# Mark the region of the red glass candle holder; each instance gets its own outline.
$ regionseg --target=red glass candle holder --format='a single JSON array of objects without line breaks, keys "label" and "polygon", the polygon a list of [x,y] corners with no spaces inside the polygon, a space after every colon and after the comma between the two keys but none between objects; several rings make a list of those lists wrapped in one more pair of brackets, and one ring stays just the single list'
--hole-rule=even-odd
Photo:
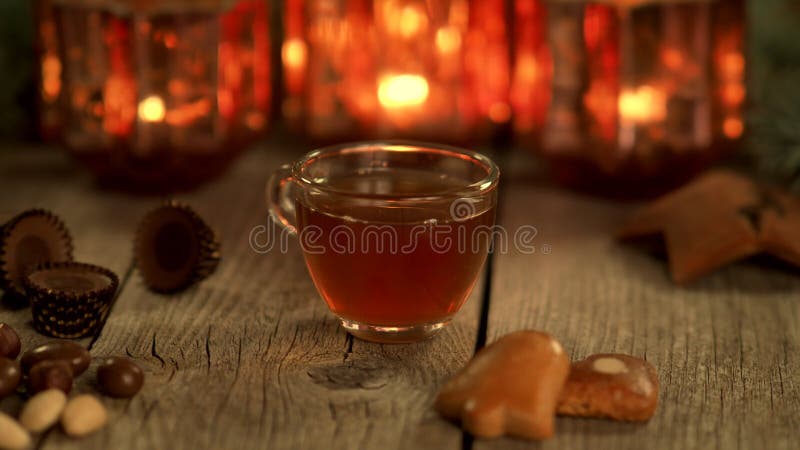
[{"label": "red glass candle holder", "polygon": [[407,137],[459,141],[490,133],[496,126],[510,121],[511,111],[508,103],[509,63],[505,2],[501,0],[447,0],[432,2],[417,0],[287,0],[284,9],[285,35],[282,54],[286,94],[282,110],[290,122],[313,137],[324,140],[361,137]]},{"label": "red glass candle holder", "polygon": [[51,0],[36,0],[33,5],[34,12],[35,34],[36,72],[35,76],[37,87],[36,97],[38,110],[38,127],[40,137],[46,141],[55,140],[60,130],[60,117],[58,101],[62,84],[61,80],[62,62],[60,57],[56,23]]},{"label": "red glass candle holder", "polygon": [[574,1],[518,1],[514,2],[517,27],[512,93],[515,132],[533,141],[538,152],[550,161],[556,177],[570,184],[604,188],[626,194],[636,185],[636,193],[656,191],[681,182],[734,148],[744,132],[743,110],[745,97],[744,8],[741,0],[649,0],[584,2]]},{"label": "red glass candle holder", "polygon": [[61,100],[62,139],[75,156],[89,165],[101,180],[148,191],[164,191],[191,187],[220,173],[248,142],[267,127],[270,95],[268,11],[264,0],[193,2],[182,0],[156,2],[136,1],[93,2],[85,0],[57,0],[54,9],[63,66]]}]

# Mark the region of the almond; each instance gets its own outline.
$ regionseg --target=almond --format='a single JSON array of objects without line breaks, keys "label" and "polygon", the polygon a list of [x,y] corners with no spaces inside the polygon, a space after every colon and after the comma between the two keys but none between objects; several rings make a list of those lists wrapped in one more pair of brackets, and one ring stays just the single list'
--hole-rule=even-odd
[{"label": "almond", "polygon": [[72,437],[82,437],[90,435],[103,427],[106,423],[108,419],[107,409],[96,397],[87,394],[73,397],[67,404],[61,416],[61,424],[66,434]]}]

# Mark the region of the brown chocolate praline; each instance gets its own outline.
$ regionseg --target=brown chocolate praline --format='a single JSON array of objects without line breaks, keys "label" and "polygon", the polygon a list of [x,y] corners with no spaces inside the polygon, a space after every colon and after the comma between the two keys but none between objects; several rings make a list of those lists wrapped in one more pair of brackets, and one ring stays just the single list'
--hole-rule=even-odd
[{"label": "brown chocolate praline", "polygon": [[64,223],[60,218],[48,211],[40,209],[32,209],[20,213],[0,228],[0,289],[17,298],[25,298],[25,293],[23,283],[23,279],[28,270],[40,263],[51,262],[71,261],[73,249],[72,239]]},{"label": "brown chocolate praline", "polygon": [[104,360],[97,370],[97,380],[101,391],[105,394],[111,397],[122,398],[129,398],[134,396],[142,387],[144,380],[144,374],[141,368],[128,358],[120,357],[111,357]]},{"label": "brown chocolate praline", "polygon": [[112,302],[119,284],[118,276],[108,269],[95,265],[73,262],[47,263],[36,266],[24,278],[25,289],[30,302],[34,328],[42,334],[59,338],[80,338],[94,333],[104,320]]},{"label": "brown chocolate praline", "polygon": [[1,399],[15,392],[21,379],[22,373],[19,363],[8,358],[0,357],[0,399]]},{"label": "brown chocolate praline", "polygon": [[27,374],[37,364],[43,361],[50,360],[62,360],[69,363],[73,376],[76,377],[83,373],[88,367],[91,361],[91,356],[87,350],[80,345],[70,341],[60,340],[56,340],[47,343],[34,349],[28,351],[23,354],[21,361],[23,372]]},{"label": "brown chocolate praline", "polygon": [[6,323],[0,323],[0,357],[4,357],[12,359],[16,358],[20,352],[21,348],[21,342],[15,330]]},{"label": "brown chocolate praline", "polygon": [[88,293],[100,291],[106,289],[113,284],[114,280],[105,273],[92,271],[79,263],[68,264],[35,269],[28,276],[31,284],[37,287],[68,295],[84,295]]},{"label": "brown chocolate praline", "polygon": [[27,385],[27,390],[29,395],[33,395],[39,392],[50,389],[58,389],[67,394],[71,391],[73,384],[73,378],[71,366],[67,361],[61,360],[46,360],[38,363],[31,368],[28,374]]},{"label": "brown chocolate praline", "polygon": [[138,225],[134,246],[134,254],[138,269],[146,285],[150,290],[161,293],[170,293],[182,290],[210,275],[217,267],[220,257],[220,246],[217,235],[193,209],[186,205],[175,201],[169,201],[146,215]]}]

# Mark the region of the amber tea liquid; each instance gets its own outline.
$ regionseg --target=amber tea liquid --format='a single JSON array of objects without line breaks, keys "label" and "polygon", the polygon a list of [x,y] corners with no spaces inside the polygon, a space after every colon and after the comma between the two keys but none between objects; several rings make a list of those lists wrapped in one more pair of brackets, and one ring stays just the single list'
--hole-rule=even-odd
[{"label": "amber tea liquid", "polygon": [[[394,207],[365,206],[355,207],[344,200],[311,207],[301,198],[296,205],[298,228],[307,266],[316,286],[331,310],[341,318],[367,325],[386,327],[401,327],[446,322],[458,311],[470,293],[485,260],[489,246],[488,232],[494,223],[494,207],[454,221],[449,207],[400,206]],[[326,186],[365,196],[378,195],[407,196],[439,195],[464,186],[464,182],[431,172],[394,169],[390,171],[353,175],[327,180]],[[306,240],[312,233],[317,238]]]}]

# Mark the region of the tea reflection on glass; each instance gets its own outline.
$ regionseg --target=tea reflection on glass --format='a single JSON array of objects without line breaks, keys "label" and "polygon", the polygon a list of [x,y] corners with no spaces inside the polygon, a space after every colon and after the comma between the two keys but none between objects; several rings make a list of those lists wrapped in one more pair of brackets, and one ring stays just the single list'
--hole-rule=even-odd
[{"label": "tea reflection on glass", "polygon": [[291,166],[285,166],[272,177],[268,190],[271,214],[297,233],[311,277],[327,305],[351,334],[363,339],[381,342],[412,342],[428,337],[446,325],[466,301],[486,259],[494,223],[498,169],[488,158],[474,152],[436,145],[399,142],[365,142],[334,147],[312,152]]}]

